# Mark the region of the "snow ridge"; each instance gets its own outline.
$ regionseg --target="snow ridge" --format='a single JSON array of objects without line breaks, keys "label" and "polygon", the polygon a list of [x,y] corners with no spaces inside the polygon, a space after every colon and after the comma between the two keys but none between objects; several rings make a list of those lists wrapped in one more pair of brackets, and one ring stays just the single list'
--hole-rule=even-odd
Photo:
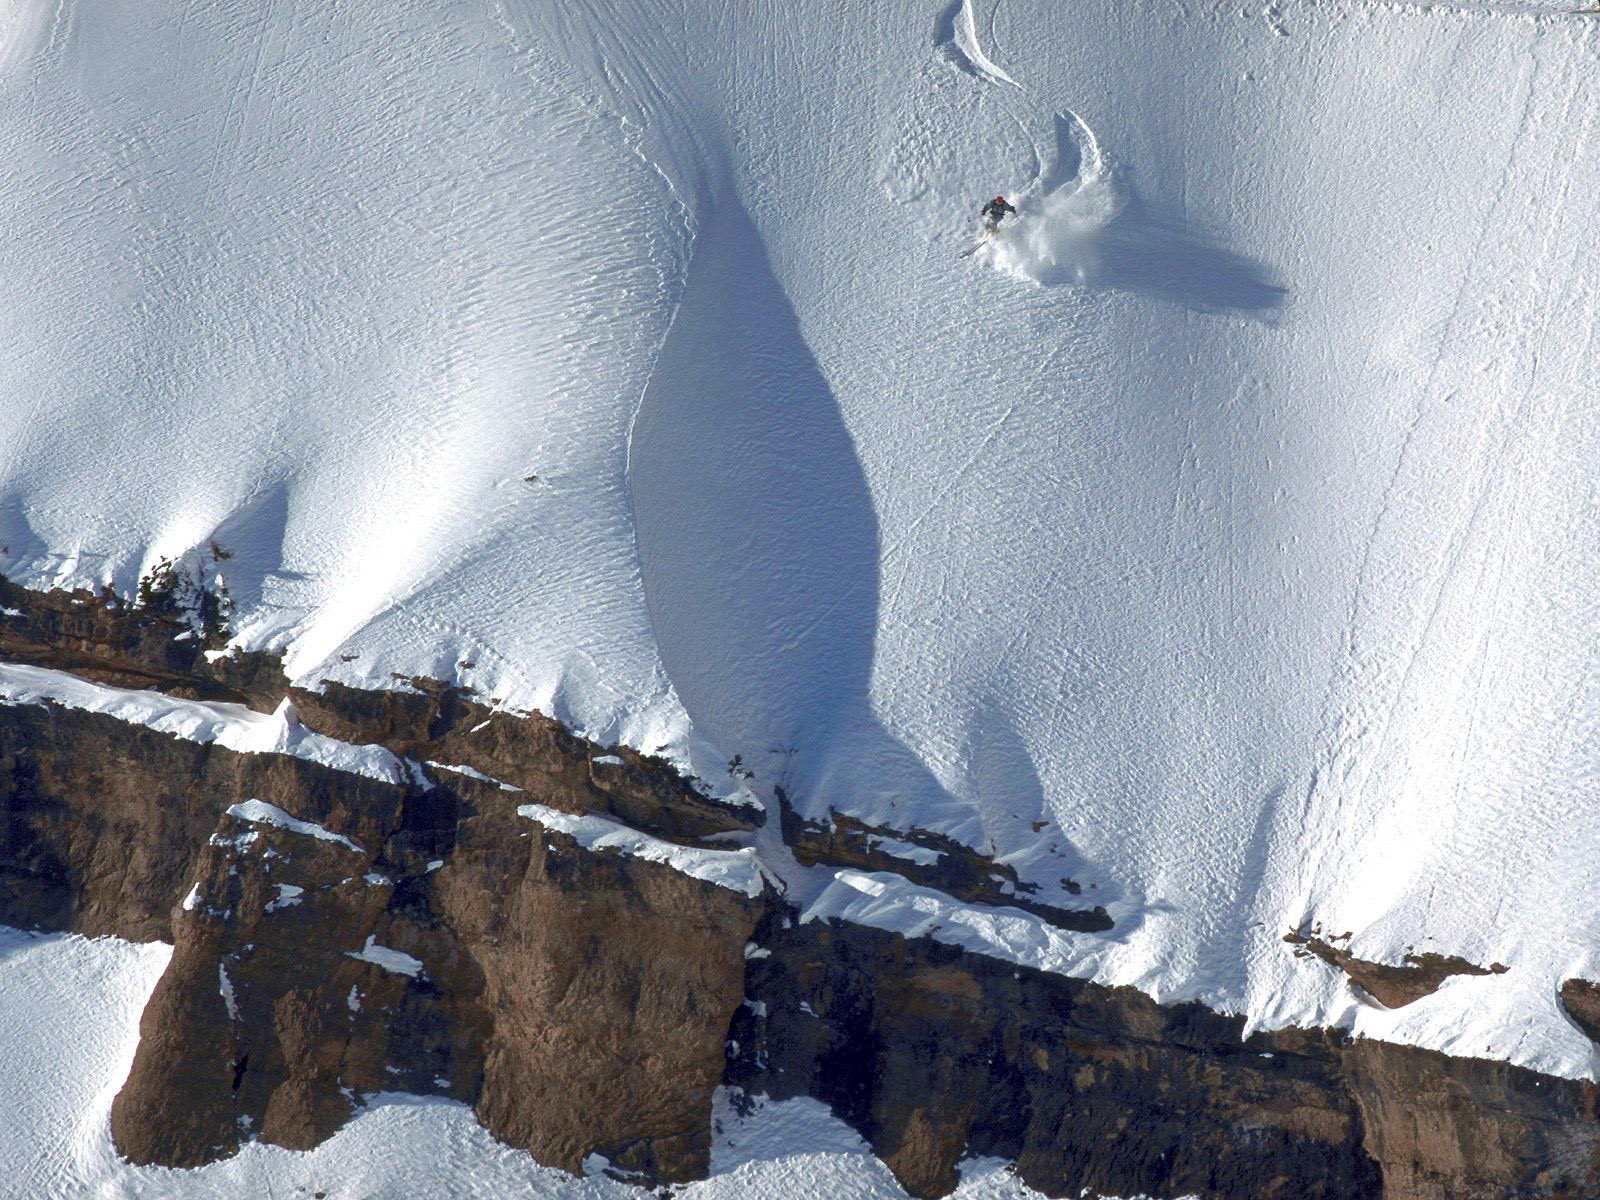
[{"label": "snow ridge", "polygon": [[1004,84],[1020,88],[1016,81],[988,57],[979,40],[972,0],[954,0],[940,13],[935,23],[934,45],[954,67],[965,73],[994,84]]}]

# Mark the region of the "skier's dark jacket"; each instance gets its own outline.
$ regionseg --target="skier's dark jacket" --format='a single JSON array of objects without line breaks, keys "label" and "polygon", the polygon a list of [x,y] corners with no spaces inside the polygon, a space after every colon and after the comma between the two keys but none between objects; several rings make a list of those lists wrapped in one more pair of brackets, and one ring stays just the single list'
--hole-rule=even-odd
[{"label": "skier's dark jacket", "polygon": [[1006,215],[1016,213],[1016,208],[1007,202],[1001,197],[996,197],[985,204],[980,214],[986,222],[992,225],[997,224]]}]

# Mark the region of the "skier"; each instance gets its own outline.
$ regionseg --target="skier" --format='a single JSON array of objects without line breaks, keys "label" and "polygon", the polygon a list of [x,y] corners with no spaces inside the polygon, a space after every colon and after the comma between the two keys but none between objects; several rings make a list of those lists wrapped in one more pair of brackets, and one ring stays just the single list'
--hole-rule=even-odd
[{"label": "skier", "polygon": [[1018,211],[1014,206],[1008,203],[1002,195],[998,195],[983,206],[981,213],[986,233],[993,233],[1005,216],[1014,214]]},{"label": "skier", "polygon": [[997,230],[1005,216],[1017,214],[1017,209],[1001,195],[997,195],[983,206],[980,213],[983,226],[983,233],[977,242],[959,254],[959,258],[966,258],[973,254],[987,242]]}]

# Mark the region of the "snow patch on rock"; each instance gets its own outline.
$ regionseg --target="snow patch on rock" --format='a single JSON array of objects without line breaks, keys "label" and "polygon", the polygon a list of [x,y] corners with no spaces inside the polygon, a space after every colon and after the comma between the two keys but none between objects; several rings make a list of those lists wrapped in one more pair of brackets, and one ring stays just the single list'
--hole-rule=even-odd
[{"label": "snow patch on rock", "polygon": [[286,698],[272,715],[265,715],[238,704],[200,702],[149,691],[117,688],[85,680],[64,671],[16,664],[0,664],[0,704],[48,703],[109,716],[190,741],[217,744],[242,753],[280,753],[390,783],[403,783],[404,775],[398,759],[383,747],[352,745],[304,729],[293,706]]},{"label": "snow patch on rock", "polygon": [[607,850],[664,864],[685,875],[754,897],[760,894],[766,885],[766,875],[754,849],[748,847],[733,851],[722,851],[688,847],[656,838],[626,825],[593,814],[575,815],[540,805],[528,804],[517,807],[518,815],[534,821],[544,827],[570,836],[584,849],[597,852]]},{"label": "snow patch on rock", "polygon": [[392,973],[405,975],[416,979],[420,974],[424,965],[417,958],[398,950],[376,944],[374,935],[368,935],[362,950],[346,952],[347,956],[372,964]]},{"label": "snow patch on rock", "polygon": [[916,885],[893,873],[840,870],[801,915],[801,923],[834,918],[911,937],[926,937],[976,953],[1038,970],[1078,975],[1090,975],[1107,943],[1097,935],[1060,930],[1039,917],[1019,909],[962,903],[943,893]]},{"label": "snow patch on rock", "polygon": [[229,1020],[238,1021],[238,1011],[234,989],[224,963],[218,963],[219,977],[219,991],[224,1002]]},{"label": "snow patch on rock", "polygon": [[293,833],[340,845],[358,854],[366,854],[359,846],[343,835],[332,832],[321,825],[294,817],[275,805],[254,798],[228,807],[227,814],[244,821],[269,825]]},{"label": "snow patch on rock", "polygon": [[519,792],[523,789],[504,782],[467,765],[450,764],[429,760],[425,764],[433,768],[458,774],[489,784],[493,785],[506,792]]}]

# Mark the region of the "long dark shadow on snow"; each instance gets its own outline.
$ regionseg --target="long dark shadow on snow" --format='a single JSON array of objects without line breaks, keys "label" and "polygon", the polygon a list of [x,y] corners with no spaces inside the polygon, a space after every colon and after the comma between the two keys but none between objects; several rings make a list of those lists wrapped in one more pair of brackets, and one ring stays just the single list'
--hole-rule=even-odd
[{"label": "long dark shadow on snow", "polygon": [[1264,264],[1228,248],[1178,219],[1155,214],[1135,197],[1094,239],[1099,263],[1095,282],[1102,286],[1167,300],[1200,311],[1232,311],[1262,313],[1277,309],[1287,300],[1288,290],[1277,282]]},{"label": "long dark shadow on snow", "polygon": [[[1034,899],[1066,909],[1115,901],[1123,894],[1060,833],[1040,839],[1035,825],[1054,821],[1031,757],[999,697],[984,703],[971,722],[978,803],[954,799],[915,752],[886,729],[872,710],[869,689],[879,615],[880,531],[866,477],[836,400],[808,345],[748,214],[730,199],[705,216],[679,310],[635,419],[629,468],[643,583],[664,668],[698,730],[728,754],[739,754],[762,783],[782,781],[802,815],[822,819],[832,805],[874,823],[906,829],[929,824],[981,851],[1028,846],[1018,869],[1043,881]],[[1101,886],[1075,900],[1059,883],[1064,873]]]},{"label": "long dark shadow on snow", "polygon": [[[1040,880],[1037,892],[1024,892],[1038,902],[1065,907],[1114,904],[1127,898],[1126,890],[1066,836],[1049,801],[1032,756],[1002,695],[990,694],[971,710],[966,749],[986,840],[978,847],[989,852],[994,845],[1027,847],[1008,861],[1024,880]],[[1102,935],[1108,940],[1124,940],[1142,923],[1143,913],[1137,910],[1120,919],[1115,930]],[[1073,893],[1069,880],[1081,890]]]},{"label": "long dark shadow on snow", "polygon": [[[830,761],[875,762],[874,784],[902,797],[941,797],[944,792],[918,758],[884,731],[872,712],[867,695],[878,617],[880,533],[864,473],[834,397],[810,350],[749,215],[731,198],[706,214],[677,315],[641,404],[633,432],[629,469],[644,587],[663,664],[683,704],[702,733],[769,781],[783,764],[802,808],[825,809]],[[864,799],[858,778],[850,797]]]}]

